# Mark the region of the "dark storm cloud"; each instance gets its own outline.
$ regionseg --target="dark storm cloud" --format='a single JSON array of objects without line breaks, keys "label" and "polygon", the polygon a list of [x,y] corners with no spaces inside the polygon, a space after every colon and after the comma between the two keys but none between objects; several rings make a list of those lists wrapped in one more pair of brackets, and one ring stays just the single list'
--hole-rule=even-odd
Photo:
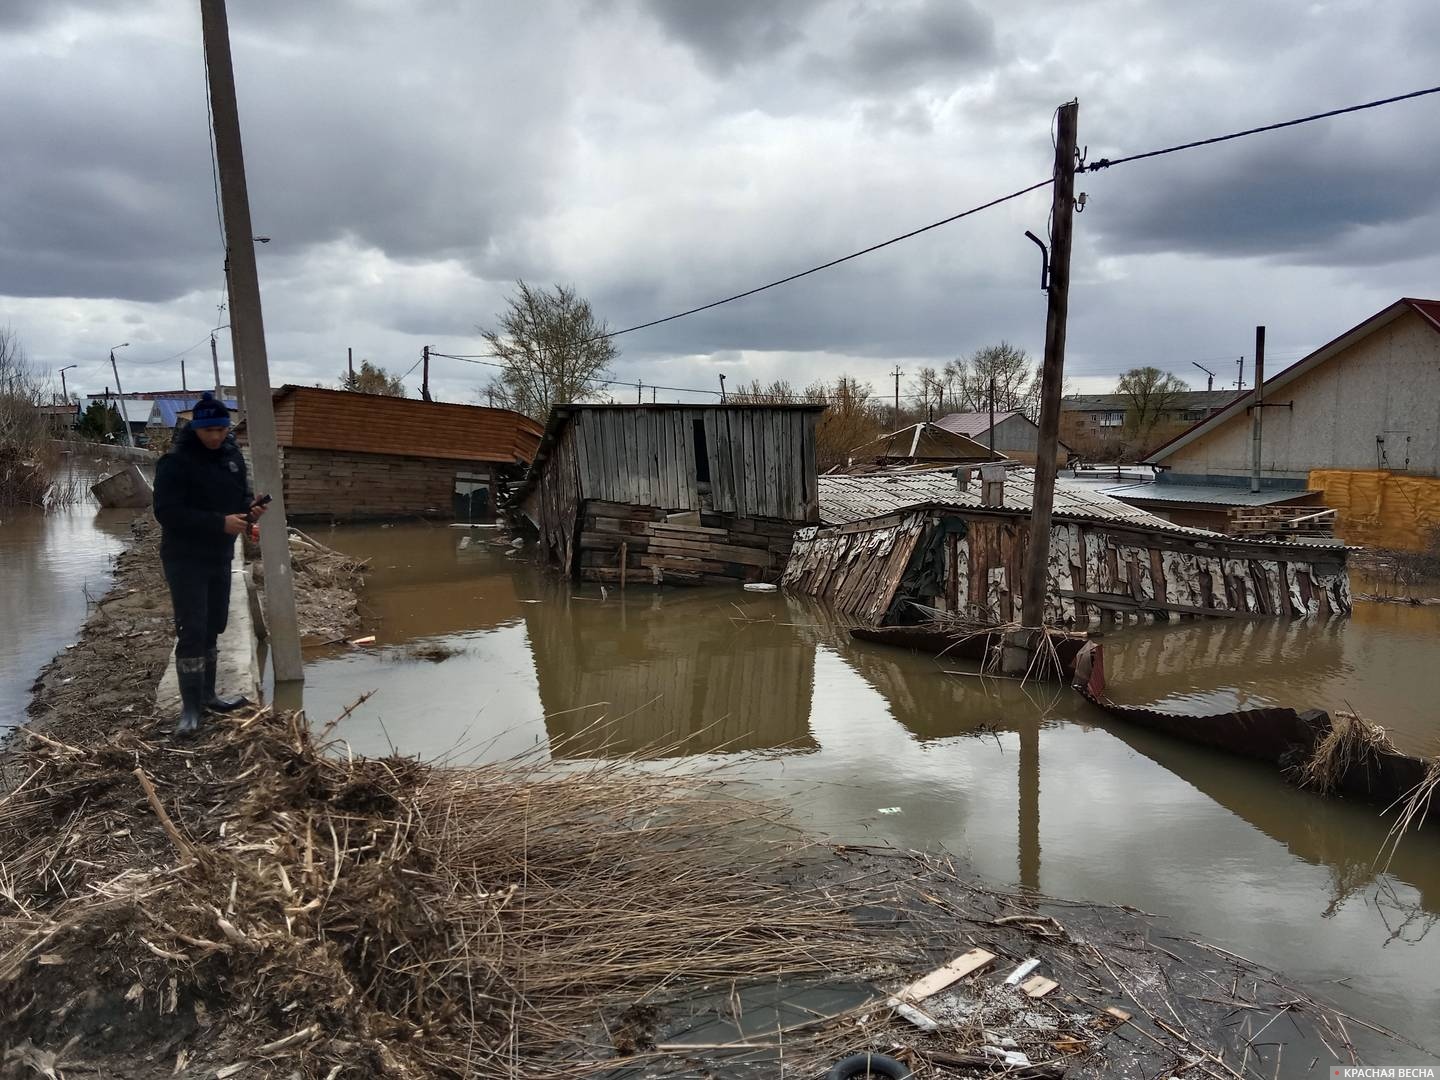
[{"label": "dark storm cloud", "polygon": [[[1431,252],[1434,229],[1394,230],[1435,216],[1434,177],[1440,174],[1440,148],[1433,140],[1413,138],[1405,123],[1395,116],[1346,119],[1157,159],[1128,164],[1081,179],[1094,199],[1086,218],[1113,252],[1184,252],[1226,257],[1251,256],[1333,266],[1404,259]],[[1390,227],[1383,251],[1363,242],[1366,231]]]},{"label": "dark storm cloud", "polygon": [[[400,257],[465,257],[482,267],[500,229],[518,216],[543,212],[547,177],[568,144],[561,128],[568,99],[562,78],[531,73],[527,54],[546,44],[547,25],[541,20],[508,27],[497,17],[486,26],[524,46],[476,65],[471,57],[484,41],[473,25],[455,26],[450,34],[407,36],[404,17],[372,20],[351,34],[341,19],[323,47],[299,49],[290,28],[256,20],[254,9],[237,9],[230,21],[256,231],[273,236],[276,250],[297,250],[344,236]],[[197,16],[161,31],[112,32],[103,40],[82,37],[61,56],[18,51],[0,73],[0,144],[8,147],[0,211],[0,294],[98,296],[162,301],[219,278],[220,246],[211,177]]]},{"label": "dark storm cloud", "polygon": [[943,80],[953,84],[973,75],[997,56],[994,21],[966,0],[926,0],[908,7],[885,5],[854,9],[848,23],[849,42],[836,52],[818,52],[809,59],[807,69],[867,90],[904,88],[933,80]]},{"label": "dark storm cloud", "polygon": [[725,0],[721,2],[694,2],[690,0],[644,0],[643,5],[671,37],[685,45],[707,66],[722,74],[737,66],[763,60],[800,42],[803,38],[802,24],[820,0],[790,0],[784,4],[770,0]]}]

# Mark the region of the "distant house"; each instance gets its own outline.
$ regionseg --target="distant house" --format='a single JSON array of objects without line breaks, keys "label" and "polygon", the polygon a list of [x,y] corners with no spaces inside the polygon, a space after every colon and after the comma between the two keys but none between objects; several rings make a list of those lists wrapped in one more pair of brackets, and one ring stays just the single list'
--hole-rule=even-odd
[{"label": "distant house", "polygon": [[1254,389],[1152,452],[1146,461],[1163,471],[1155,482],[1113,493],[1138,505],[1191,504],[1200,490],[1215,522],[1244,520],[1255,497],[1282,501],[1291,518],[1305,516],[1309,507],[1333,507],[1336,533],[1351,542],[1419,551],[1434,542],[1433,531],[1440,527],[1440,339],[1440,301],[1402,298],[1292,365],[1264,380],[1259,492],[1252,494]]},{"label": "distant house", "polygon": [[699,582],[775,581],[783,568],[797,524],[817,521],[815,426],[823,405],[573,405],[554,406],[533,465],[510,505],[536,529],[542,558],[555,568],[582,580],[635,583],[668,580]]},{"label": "distant house", "polygon": [[[160,397],[153,399],[147,424],[147,429],[173,431],[177,425],[188,422],[191,417],[193,406],[200,398],[200,393],[192,393],[187,395],[174,397]],[[233,397],[224,399],[225,406],[233,412],[238,411],[238,400]]]},{"label": "distant house", "polygon": [[[1038,426],[1018,410],[994,412],[994,449],[1006,457],[1030,466],[1035,465],[1039,431]],[[991,415],[988,410],[951,413],[934,421],[935,425],[953,433],[967,437],[988,448],[991,442]],[[1062,440],[1059,450],[1059,463],[1063,465],[1068,461],[1071,450]]]},{"label": "distant house", "polygon": [[[1112,460],[1124,446],[1136,440],[1134,402],[1130,395],[1129,394],[1072,395],[1061,398],[1060,437],[1089,460]],[[1240,394],[1238,390],[1181,391],[1167,398],[1165,405],[1155,416],[1146,418],[1147,427],[1140,445],[1130,447],[1137,457],[1142,457],[1193,424],[1224,408]]]},{"label": "distant house", "polygon": [[70,429],[74,427],[80,417],[80,406],[74,402],[54,404],[43,404],[36,407],[36,412],[45,418],[52,432],[59,435],[68,434]]},{"label": "distant house", "polygon": [[142,441],[145,435],[151,409],[151,401],[130,395],[122,398],[112,395],[92,395],[81,397],[79,404],[81,416],[99,401],[104,407],[113,409],[128,425],[131,437],[138,442]]},{"label": "distant house", "polygon": [[986,447],[972,439],[948,430],[935,423],[921,422],[882,436],[850,451],[848,461],[849,467],[912,465],[970,464],[1003,459],[1004,455],[998,451],[992,454]]},{"label": "distant house", "polygon": [[510,410],[288,385],[274,392],[276,435],[280,449],[286,509],[289,516],[329,518],[333,520],[421,516],[456,517],[458,493],[464,495],[463,510],[479,519],[491,518],[508,484],[522,477],[540,442],[540,424]]}]

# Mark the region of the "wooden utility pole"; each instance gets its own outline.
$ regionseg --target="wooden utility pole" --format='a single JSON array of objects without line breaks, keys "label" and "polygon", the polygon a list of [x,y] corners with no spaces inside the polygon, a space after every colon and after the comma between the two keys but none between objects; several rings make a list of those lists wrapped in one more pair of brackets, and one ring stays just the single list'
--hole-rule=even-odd
[{"label": "wooden utility pole", "polygon": [[1042,370],[1040,419],[1028,550],[1022,599],[1022,626],[1032,629],[1042,628],[1047,585],[1052,511],[1057,467],[1058,434],[1067,324],[1078,122],[1078,103],[1073,101],[1059,107],[1052,204],[1050,269],[1045,346]]},{"label": "wooden utility pole", "polygon": [[284,496],[257,274],[225,0],[200,0],[204,52],[206,56],[227,251],[227,268],[237,380],[247,396],[244,403],[256,494],[269,494],[273,500],[260,533],[265,576],[270,655],[277,684],[303,682],[303,675]]},{"label": "wooden utility pole", "polygon": [[996,380],[993,373],[989,381],[988,399],[989,411],[988,446],[992,456],[995,451],[995,410]]},{"label": "wooden utility pole", "polygon": [[180,362],[182,381],[182,391],[188,392],[188,385],[186,381],[186,371],[185,360],[182,358]]},{"label": "wooden utility pole", "polygon": [[894,378],[894,404],[893,429],[898,430],[900,426],[899,386],[901,377],[903,373],[897,365],[892,374]]},{"label": "wooden utility pole", "polygon": [[429,402],[433,400],[431,394],[429,386],[430,347],[427,345],[423,347],[422,356],[422,392],[421,396],[424,401]]},{"label": "wooden utility pole", "polygon": [[215,335],[212,331],[210,338],[210,345],[212,356],[212,362],[214,378],[214,392],[217,400],[223,400],[223,388],[218,360],[217,344]]},{"label": "wooden utility pole", "polygon": [[1250,490],[1254,493],[1258,493],[1261,487],[1262,449],[1262,436],[1264,361],[1266,327],[1262,325],[1256,327],[1254,374],[1254,399],[1252,411],[1252,470]]}]

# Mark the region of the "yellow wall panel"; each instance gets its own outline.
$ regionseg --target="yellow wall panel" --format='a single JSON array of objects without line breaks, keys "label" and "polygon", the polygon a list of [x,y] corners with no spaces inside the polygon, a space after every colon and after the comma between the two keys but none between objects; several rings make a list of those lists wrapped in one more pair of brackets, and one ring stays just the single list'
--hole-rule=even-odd
[{"label": "yellow wall panel", "polygon": [[1308,488],[1323,493],[1325,505],[1337,510],[1336,533],[1348,543],[1395,550],[1422,551],[1428,546],[1430,530],[1440,529],[1440,479],[1403,474],[1382,470],[1329,470],[1310,471]]}]

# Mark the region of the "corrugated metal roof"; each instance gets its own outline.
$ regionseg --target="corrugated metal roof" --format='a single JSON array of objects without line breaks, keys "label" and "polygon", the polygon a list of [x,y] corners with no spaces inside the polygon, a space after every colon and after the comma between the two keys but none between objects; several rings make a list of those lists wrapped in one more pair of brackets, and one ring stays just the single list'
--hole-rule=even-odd
[{"label": "corrugated metal roof", "polygon": [[[1220,408],[1228,404],[1243,391],[1233,389],[1202,391],[1182,391],[1166,397],[1166,408],[1170,411],[1181,411],[1205,408]],[[1135,401],[1129,394],[1114,393],[1093,395],[1069,395],[1062,398],[1061,407],[1063,411],[1102,411],[1129,408]]]},{"label": "corrugated metal roof", "polygon": [[921,422],[885,435],[851,450],[848,456],[853,463],[883,458],[923,458],[962,461],[980,461],[992,459],[986,447],[972,439],[940,427],[935,423]]},{"label": "corrugated metal roof", "polygon": [[[959,491],[952,470],[944,469],[926,473],[873,474],[858,476],[820,475],[818,489],[822,527],[842,525],[925,506],[1028,513],[1032,509],[1034,469],[1012,468],[1006,470],[1005,496],[1001,507],[982,507],[980,500],[980,481],[972,477],[968,492]],[[1288,538],[1280,541],[1244,538],[1175,524],[1089,487],[1076,486],[1057,477],[1053,510],[1055,518],[1114,524],[1248,546],[1279,547],[1325,547],[1346,550],[1342,542],[1327,538]]]},{"label": "corrugated metal roof", "polygon": [[87,411],[93,403],[98,402],[114,408],[129,424],[145,424],[149,418],[152,402],[148,400],[123,399],[112,396],[90,395],[81,398],[81,412]]},{"label": "corrugated metal roof", "polygon": [[[818,487],[821,521],[827,524],[843,524],[870,517],[881,516],[918,505],[937,504],[981,508],[981,482],[973,476],[966,491],[960,491],[952,471],[945,469],[923,473],[871,474],[858,476],[820,475]],[[1178,528],[1154,515],[1089,488],[1057,479],[1053,511],[1056,516],[1080,517],[1092,520],[1128,521],[1139,525]],[[1029,513],[1033,500],[1034,470],[1026,468],[1007,468],[1003,507],[993,508]]]},{"label": "corrugated metal roof", "polygon": [[[951,413],[934,421],[935,425],[951,432],[969,437],[975,437],[988,431],[991,426],[989,411],[983,412],[959,412]],[[994,422],[996,426],[1018,413],[1018,410],[995,411]]]},{"label": "corrugated metal roof", "polygon": [[1309,496],[1312,492],[1296,489],[1274,489],[1252,492],[1245,487],[1155,482],[1151,481],[1099,489],[1106,495],[1122,500],[1136,499],[1177,504],[1207,504],[1241,506],[1264,506],[1278,504]]},{"label": "corrugated metal roof", "polygon": [[[199,400],[199,396],[191,395],[191,399],[186,399],[171,397],[157,398],[152,401],[148,422],[149,426],[173,427],[180,421],[179,413],[191,411],[195,403]],[[224,402],[225,406],[233,412],[238,409],[238,400],[228,397]]]}]

